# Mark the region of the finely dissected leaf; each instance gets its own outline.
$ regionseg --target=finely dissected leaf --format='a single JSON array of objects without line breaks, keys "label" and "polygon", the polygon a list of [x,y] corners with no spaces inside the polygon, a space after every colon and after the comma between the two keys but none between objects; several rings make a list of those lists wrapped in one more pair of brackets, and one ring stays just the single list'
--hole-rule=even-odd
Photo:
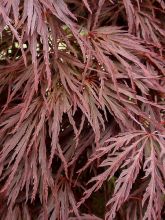
[{"label": "finely dissected leaf", "polygon": [[146,211],[144,217],[144,219],[159,219],[161,218],[162,202],[162,193],[164,193],[165,192],[163,180],[164,178],[162,180],[161,173],[165,171],[164,170],[161,163],[159,162],[157,157],[158,157],[156,150],[156,145],[154,145],[154,143],[152,139],[150,140],[151,144],[151,151],[149,156],[146,160],[144,164],[144,168],[146,173],[145,178],[148,177],[150,178],[148,186],[146,189],[146,191],[143,197],[143,207],[147,201],[147,206]]}]

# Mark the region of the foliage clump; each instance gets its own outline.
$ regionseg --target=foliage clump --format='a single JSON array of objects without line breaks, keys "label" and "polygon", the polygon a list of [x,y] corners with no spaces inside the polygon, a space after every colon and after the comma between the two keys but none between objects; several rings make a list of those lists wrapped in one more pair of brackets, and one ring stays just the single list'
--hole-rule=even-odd
[{"label": "foliage clump", "polygon": [[1,35],[0,44],[0,219],[5,220],[38,220],[76,220],[119,219],[136,220],[160,220],[165,218],[165,91],[165,2],[157,0],[22,0],[0,0],[0,31]]}]

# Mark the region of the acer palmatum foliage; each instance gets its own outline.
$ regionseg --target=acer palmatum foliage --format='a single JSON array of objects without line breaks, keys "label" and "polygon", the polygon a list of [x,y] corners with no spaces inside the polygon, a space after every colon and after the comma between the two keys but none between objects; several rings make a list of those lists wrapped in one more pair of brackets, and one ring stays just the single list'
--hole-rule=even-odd
[{"label": "acer palmatum foliage", "polygon": [[165,2],[158,0],[97,0],[23,0],[1,0],[0,7],[0,152],[0,219],[6,220],[13,219],[31,220],[35,219],[42,220],[77,220],[117,219],[136,220],[160,220],[165,218],[165,61],[164,57],[165,35]]}]

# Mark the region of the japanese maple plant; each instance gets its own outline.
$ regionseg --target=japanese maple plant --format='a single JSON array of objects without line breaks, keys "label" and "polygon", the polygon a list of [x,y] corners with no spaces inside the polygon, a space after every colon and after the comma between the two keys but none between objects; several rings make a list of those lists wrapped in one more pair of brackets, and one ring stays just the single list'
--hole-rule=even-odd
[{"label": "japanese maple plant", "polygon": [[163,0],[0,0],[0,7],[0,174],[0,220],[7,220],[109,220],[113,219],[126,220],[158,220],[165,219],[165,48],[165,4]]}]

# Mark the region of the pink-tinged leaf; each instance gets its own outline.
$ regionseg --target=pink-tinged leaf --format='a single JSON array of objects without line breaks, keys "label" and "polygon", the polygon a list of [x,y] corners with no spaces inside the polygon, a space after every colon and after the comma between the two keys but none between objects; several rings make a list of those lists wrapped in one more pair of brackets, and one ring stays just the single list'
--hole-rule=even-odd
[{"label": "pink-tinged leaf", "polygon": [[164,185],[162,179],[160,175],[162,171],[158,165],[159,164],[156,151],[155,152],[154,146],[155,148],[154,143],[152,139],[150,139],[151,149],[150,155],[149,156],[146,160],[144,164],[144,169],[146,173],[145,176],[145,178],[149,177],[150,178],[149,183],[146,189],[146,191],[143,197],[143,202],[142,200],[143,207],[147,207],[144,209],[146,210],[145,212],[144,219],[150,219],[148,220],[155,219],[161,219],[162,201],[162,193],[164,193],[165,192]]},{"label": "pink-tinged leaf", "polygon": [[88,0],[82,0],[84,4],[87,8],[90,13],[92,14],[92,10],[91,10],[89,5]]},{"label": "pink-tinged leaf", "polygon": [[142,144],[141,148],[139,150],[138,149],[133,157],[133,154],[131,159],[127,159],[125,163],[124,163],[122,167],[126,167],[129,166],[129,168],[125,168],[121,173],[121,174],[117,180],[116,183],[113,197],[109,201],[107,204],[107,205],[112,204],[110,211],[107,213],[106,217],[109,218],[114,218],[116,214],[117,210],[119,210],[120,206],[126,201],[130,193],[132,186],[136,179],[141,167],[141,163],[142,161],[144,148],[147,142],[147,137]]}]

